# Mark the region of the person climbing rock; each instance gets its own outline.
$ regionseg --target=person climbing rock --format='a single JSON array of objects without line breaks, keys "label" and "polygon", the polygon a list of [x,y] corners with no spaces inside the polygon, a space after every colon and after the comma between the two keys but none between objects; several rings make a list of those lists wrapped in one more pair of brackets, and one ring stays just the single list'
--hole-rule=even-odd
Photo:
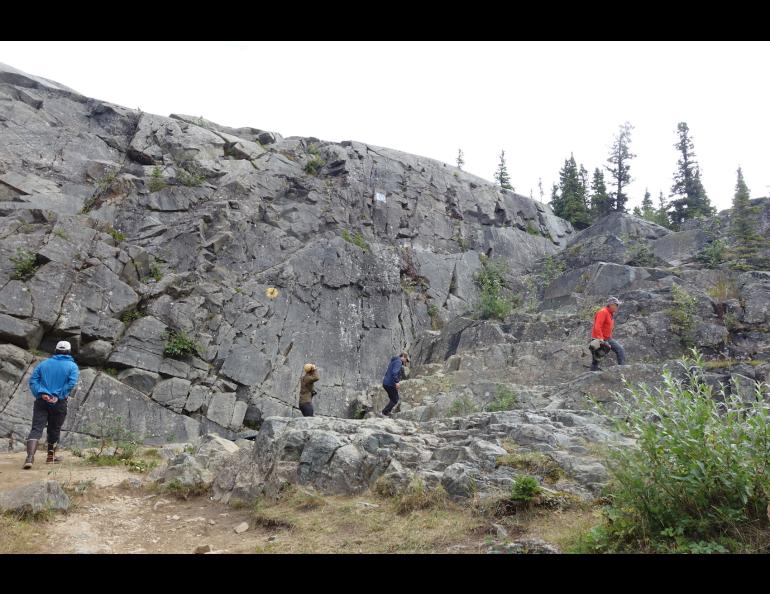
[{"label": "person climbing rock", "polygon": [[71,344],[66,341],[59,341],[56,346],[55,355],[37,365],[29,380],[29,387],[35,399],[33,409],[32,426],[26,442],[27,455],[23,468],[28,470],[33,466],[35,452],[43,430],[47,425],[47,435],[48,447],[46,463],[60,463],[62,458],[55,456],[60,437],[61,428],[66,418],[68,396],[76,384],[79,376],[79,369],[71,354]]},{"label": "person climbing rock", "polygon": [[611,350],[615,352],[617,359],[618,365],[625,365],[625,353],[623,348],[616,340],[612,339],[612,333],[614,326],[614,316],[622,302],[616,297],[610,296],[607,301],[607,305],[599,310],[595,315],[592,333],[592,339],[589,345],[592,357],[591,371],[600,371],[598,363],[601,358]]},{"label": "person climbing rock", "polygon": [[319,380],[318,370],[316,364],[308,363],[303,366],[303,372],[300,382],[299,407],[304,417],[314,416],[314,410],[312,404],[312,399],[316,394],[314,387],[315,382]]},{"label": "person climbing rock", "polygon": [[392,357],[383,380],[383,387],[386,391],[389,398],[389,402],[382,411],[383,416],[389,416],[399,401],[399,383],[403,376],[404,370],[404,365],[409,365],[409,359],[408,355],[404,350],[400,355]]}]

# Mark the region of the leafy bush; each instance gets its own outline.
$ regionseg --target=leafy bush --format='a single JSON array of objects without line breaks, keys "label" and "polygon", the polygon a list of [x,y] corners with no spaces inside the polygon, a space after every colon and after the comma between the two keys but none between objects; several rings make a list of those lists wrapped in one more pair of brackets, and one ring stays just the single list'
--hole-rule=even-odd
[{"label": "leafy bush", "polygon": [[505,296],[505,282],[504,277],[507,271],[507,265],[502,261],[492,261],[486,258],[482,258],[482,266],[475,276],[475,280],[481,291],[480,298],[476,308],[477,315],[482,319],[504,319],[520,302],[520,298]]},{"label": "leafy bush", "polygon": [[172,358],[181,359],[194,354],[199,354],[201,348],[197,343],[183,331],[172,331],[166,334],[166,342],[164,348],[164,355]]},{"label": "leafy bush", "polygon": [[566,264],[562,261],[549,255],[544,259],[542,271],[539,275],[539,283],[541,287],[546,287],[554,280],[564,272],[566,268]]},{"label": "leafy bush", "polygon": [[636,446],[616,445],[610,448],[608,464],[611,480],[612,505],[605,511],[606,523],[587,536],[586,546],[595,550],[650,550],[701,552],[720,552],[725,547],[734,548],[755,530],[767,527],[770,489],[770,409],[762,393],[768,386],[758,386],[754,402],[746,403],[737,396],[715,391],[703,378],[704,362],[694,349],[692,358],[682,359],[685,374],[683,379],[675,379],[669,370],[663,373],[663,387],[652,389],[645,385],[629,386],[627,398],[617,398],[623,420],[620,428],[636,439]]},{"label": "leafy bush", "polygon": [[10,259],[14,266],[14,270],[11,278],[17,280],[26,281],[34,275],[39,266],[37,263],[37,256],[35,253],[19,248],[17,251],[16,256],[11,256]]},{"label": "leafy bush", "polygon": [[518,400],[517,395],[506,386],[497,386],[495,399],[491,403],[486,406],[486,410],[490,412],[496,412],[510,410],[514,408]]},{"label": "leafy bush", "polygon": [[686,347],[691,347],[694,343],[695,316],[697,301],[683,288],[675,284],[671,289],[674,302],[674,306],[666,311],[671,322],[671,328],[673,332],[679,336],[682,344]]}]

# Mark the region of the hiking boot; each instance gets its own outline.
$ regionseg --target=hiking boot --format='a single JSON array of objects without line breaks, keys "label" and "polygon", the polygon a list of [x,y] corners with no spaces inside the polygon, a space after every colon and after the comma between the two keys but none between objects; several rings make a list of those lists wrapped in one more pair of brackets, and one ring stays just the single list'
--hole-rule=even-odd
[{"label": "hiking boot", "polygon": [[35,455],[38,443],[38,440],[27,440],[26,444],[27,452],[27,456],[24,464],[22,469],[31,469],[34,461],[34,455]]},{"label": "hiking boot", "polygon": [[57,444],[48,444],[48,449],[47,454],[46,463],[60,463],[62,460],[62,458],[56,456]]},{"label": "hiking boot", "polygon": [[597,364],[592,364],[590,368],[591,371],[601,371],[601,370]]}]

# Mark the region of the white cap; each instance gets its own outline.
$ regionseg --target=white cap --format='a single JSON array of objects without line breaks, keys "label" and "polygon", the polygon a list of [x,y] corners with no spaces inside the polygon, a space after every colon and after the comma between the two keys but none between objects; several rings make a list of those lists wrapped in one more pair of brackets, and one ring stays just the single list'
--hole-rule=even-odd
[{"label": "white cap", "polygon": [[67,341],[59,341],[56,346],[56,350],[59,351],[71,351],[71,344]]}]

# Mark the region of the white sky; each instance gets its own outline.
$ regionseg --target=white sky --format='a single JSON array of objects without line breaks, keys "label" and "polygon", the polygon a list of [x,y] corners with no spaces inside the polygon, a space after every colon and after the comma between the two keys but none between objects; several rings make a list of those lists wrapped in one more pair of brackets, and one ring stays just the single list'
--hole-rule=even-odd
[{"label": "white sky", "polygon": [[353,140],[393,148],[454,164],[459,147],[465,152],[465,170],[491,180],[503,148],[516,192],[539,198],[538,178],[542,178],[546,202],[563,161],[571,154],[590,171],[605,164],[609,147],[620,124],[627,120],[635,126],[630,149],[638,155],[631,165],[630,207],[640,203],[645,187],[649,187],[656,205],[659,189],[668,197],[678,154],[673,147],[677,122],[686,121],[691,129],[706,191],[719,210],[730,206],[740,164],[753,198],[770,194],[769,42],[0,42],[0,62],[63,84],[92,97],[157,114],[186,113],[234,127],[251,126],[291,136],[313,136],[329,141]]}]

